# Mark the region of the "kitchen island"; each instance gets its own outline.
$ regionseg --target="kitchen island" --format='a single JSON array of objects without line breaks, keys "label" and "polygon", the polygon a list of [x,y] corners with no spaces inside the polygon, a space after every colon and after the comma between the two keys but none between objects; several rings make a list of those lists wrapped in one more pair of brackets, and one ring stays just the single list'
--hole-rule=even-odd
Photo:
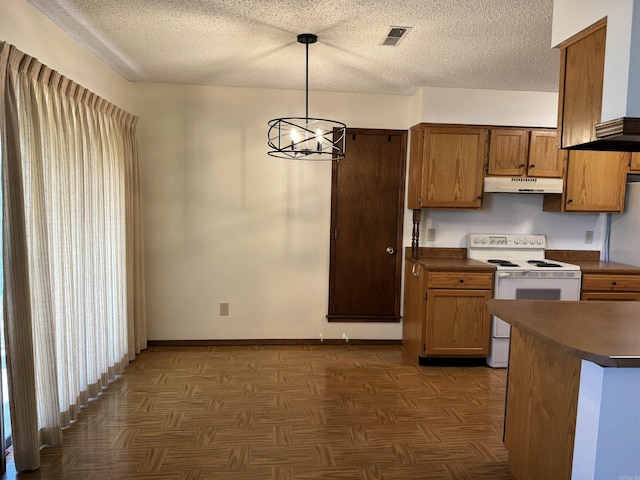
[{"label": "kitchen island", "polygon": [[517,300],[489,300],[488,311],[512,325],[505,417],[504,443],[509,453],[509,468],[518,480],[539,479],[640,479],[640,321],[640,302],[594,301],[589,302]]}]

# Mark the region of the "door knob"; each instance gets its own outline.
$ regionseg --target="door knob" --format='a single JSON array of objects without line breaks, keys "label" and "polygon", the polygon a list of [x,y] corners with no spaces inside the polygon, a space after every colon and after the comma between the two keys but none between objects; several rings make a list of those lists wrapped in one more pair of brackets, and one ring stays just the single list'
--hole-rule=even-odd
[{"label": "door knob", "polygon": [[386,249],[386,253],[390,254],[388,255],[393,255],[395,252],[394,248],[390,247],[387,247]]}]

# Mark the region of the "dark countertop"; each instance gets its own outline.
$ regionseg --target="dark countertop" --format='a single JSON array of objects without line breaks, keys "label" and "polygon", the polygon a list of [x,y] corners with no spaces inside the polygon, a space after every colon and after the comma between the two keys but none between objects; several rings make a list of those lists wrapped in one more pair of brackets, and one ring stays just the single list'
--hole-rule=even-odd
[{"label": "dark countertop", "polygon": [[587,302],[569,301],[509,300],[494,300],[487,301],[489,311],[521,331],[552,342],[570,354],[578,358],[588,360],[604,367],[629,367],[640,368],[640,302],[608,301],[591,301]]},{"label": "dark countertop", "polygon": [[594,250],[555,250],[547,249],[545,253],[547,258],[574,264],[579,265],[583,273],[592,274],[640,274],[640,268],[633,266],[612,262],[608,262],[600,261],[600,251]]},{"label": "dark countertop", "polygon": [[419,250],[419,259],[411,258],[411,250],[408,246],[406,250],[406,261],[412,264],[417,263],[423,266],[426,270],[433,271],[458,271],[485,272],[494,273],[496,270],[495,266],[475,260],[466,258],[467,252],[465,248],[441,248],[421,247]]},{"label": "dark countertop", "polygon": [[491,273],[495,272],[496,267],[476,260],[465,258],[423,258],[415,259],[407,258],[407,262],[416,263],[421,264],[427,271],[459,271],[482,272],[487,272]]},{"label": "dark countertop", "polygon": [[[461,270],[484,272],[495,272],[496,268],[483,262],[466,258],[466,248],[435,248],[421,247],[419,259],[410,258],[410,249],[407,248],[406,262],[422,264],[427,270]],[[600,251],[547,250],[547,258],[574,264],[580,266],[582,273],[591,274],[635,274],[640,275],[640,267],[631,266],[612,262],[606,262],[598,260]]]},{"label": "dark countertop", "polygon": [[580,266],[582,273],[593,274],[635,274],[640,275],[640,268],[633,266],[611,262],[597,261],[574,261],[570,262]]}]

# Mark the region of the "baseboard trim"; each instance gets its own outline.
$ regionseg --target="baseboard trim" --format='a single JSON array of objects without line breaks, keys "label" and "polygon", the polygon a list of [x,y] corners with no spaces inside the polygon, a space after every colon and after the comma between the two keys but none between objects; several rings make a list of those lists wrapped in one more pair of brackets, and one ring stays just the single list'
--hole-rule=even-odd
[{"label": "baseboard trim", "polygon": [[200,340],[147,340],[147,346],[265,346],[280,345],[284,346],[307,345],[370,345],[375,346],[402,345],[402,340],[378,340],[356,339],[349,338],[348,341],[341,339],[325,339],[321,341],[320,339],[254,339],[208,340],[204,339]]},{"label": "baseboard trim", "polygon": [[419,357],[418,365],[425,366],[452,366],[456,367],[467,366],[476,366],[487,367],[486,358],[474,357]]}]

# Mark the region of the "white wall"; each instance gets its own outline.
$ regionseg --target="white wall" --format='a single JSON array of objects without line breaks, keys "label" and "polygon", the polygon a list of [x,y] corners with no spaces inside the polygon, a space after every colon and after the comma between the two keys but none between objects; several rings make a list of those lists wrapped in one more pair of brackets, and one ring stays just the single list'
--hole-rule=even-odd
[{"label": "white wall", "polygon": [[[344,331],[350,338],[401,339],[401,324],[330,324],[326,321],[328,290],[331,162],[315,163],[283,160],[266,156],[267,121],[275,117],[301,115],[304,108],[304,92],[294,91],[136,84],[136,97],[141,117],[138,129],[145,214],[147,303],[150,339],[318,338],[321,332],[325,338],[341,338]],[[310,92],[310,115],[345,121],[351,127],[406,129],[409,123],[410,97],[336,94]],[[220,302],[230,302],[230,315],[222,318],[218,315]]]},{"label": "white wall", "polygon": [[[603,250],[605,238],[606,218],[605,214],[573,213],[556,213],[542,212],[543,194],[522,194],[484,193],[483,206],[481,211],[465,210],[428,209],[422,213],[420,231],[422,246],[445,247],[466,247],[466,233],[511,233],[546,234],[548,242],[547,248],[553,249],[588,250]],[[431,242],[424,241],[428,227],[436,229],[435,241]],[[585,231],[593,231],[593,243],[585,244]]]},{"label": "white wall", "polygon": [[4,41],[15,46],[22,51],[36,58],[42,63],[57,71],[127,111],[134,114],[130,83],[87,50],[40,12],[24,0],[0,0],[0,41]]},{"label": "white wall", "polygon": [[[401,324],[329,324],[326,320],[328,289],[330,197],[330,164],[283,161],[266,156],[266,122],[273,117],[297,115],[303,106],[303,92],[194,86],[136,84],[135,92],[141,119],[138,129],[142,171],[145,224],[149,334],[151,339],[312,338],[341,338],[343,331],[351,338],[401,339]],[[422,96],[422,121],[542,126],[554,126],[556,95],[546,93],[435,89],[425,89],[412,97],[318,93],[310,92],[310,114],[344,121],[351,127],[407,129],[417,115],[416,101]],[[470,231],[548,233],[550,248],[583,248],[585,230],[594,230],[594,248],[600,248],[604,227],[599,215],[543,214],[542,197],[489,194],[482,211],[432,210],[423,211],[422,239],[428,226],[438,229],[434,246],[466,246],[464,235]],[[405,247],[411,243],[411,211],[405,213]],[[230,302],[230,317],[219,317],[219,302]],[[427,106],[447,97],[450,109],[439,103],[441,114]]]},{"label": "white wall", "polygon": [[558,98],[557,93],[549,92],[531,92],[495,90],[441,88],[422,88],[421,92],[422,100],[422,122],[496,125],[511,126],[548,127],[555,128],[557,124],[557,108]]}]

